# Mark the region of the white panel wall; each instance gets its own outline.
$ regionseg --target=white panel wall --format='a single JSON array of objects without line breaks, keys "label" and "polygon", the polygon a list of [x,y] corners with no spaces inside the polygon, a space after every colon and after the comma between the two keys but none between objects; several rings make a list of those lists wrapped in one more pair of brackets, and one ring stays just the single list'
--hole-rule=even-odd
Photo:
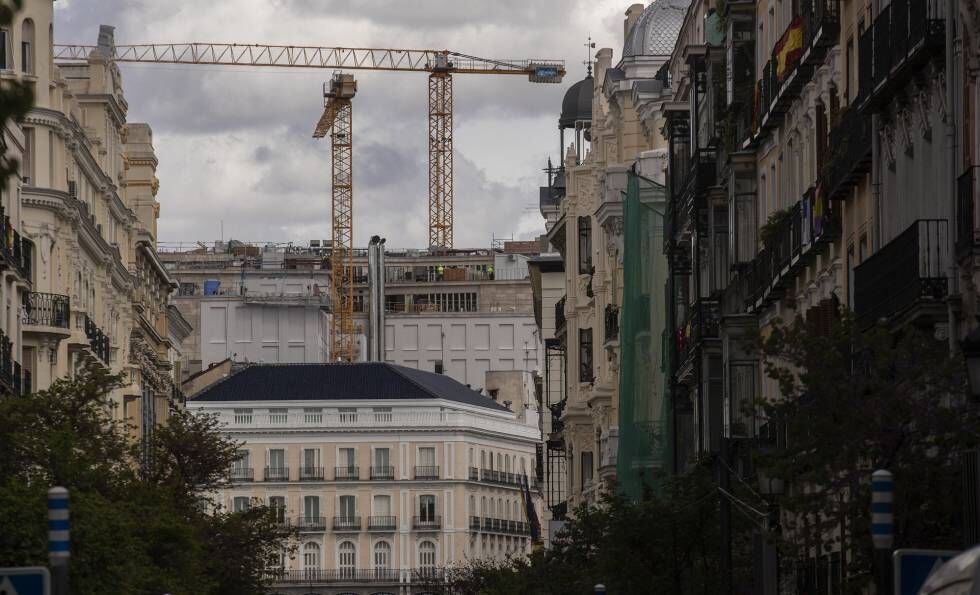
[{"label": "white panel wall", "polygon": [[323,335],[324,329],[330,328],[323,323],[327,315],[316,308],[297,306],[243,304],[240,300],[221,297],[201,300],[200,317],[202,366],[206,368],[210,364],[230,357],[237,361],[273,363],[315,363],[328,361],[325,346],[329,343]]},{"label": "white panel wall", "polygon": [[440,314],[431,315],[389,315],[386,320],[386,361],[413,368],[434,371],[436,362],[442,361],[444,373],[465,384],[469,384],[474,388],[484,388],[486,371],[501,370],[520,370],[533,371],[539,368],[538,345],[535,322],[532,315],[515,315],[502,313]]}]

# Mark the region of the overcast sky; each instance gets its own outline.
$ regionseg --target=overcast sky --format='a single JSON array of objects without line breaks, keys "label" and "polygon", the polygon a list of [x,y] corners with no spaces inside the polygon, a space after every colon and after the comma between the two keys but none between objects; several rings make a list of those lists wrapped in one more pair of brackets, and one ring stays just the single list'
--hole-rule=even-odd
[{"label": "overcast sky", "polygon": [[[558,157],[557,119],[564,90],[585,75],[586,39],[590,33],[599,47],[612,47],[617,61],[622,43],[622,18],[629,3],[612,0],[227,0],[60,0],[55,3],[55,42],[95,44],[99,23],[116,26],[116,43],[185,42],[227,42],[305,45],[447,49],[490,58],[564,58],[569,72],[561,85],[530,84],[524,77],[455,76],[455,246],[487,247],[492,235],[529,239],[544,230],[537,208],[537,191],[548,156]],[[159,165],[161,215],[159,229],[160,241],[218,240],[222,222],[225,239],[302,242],[330,236],[329,140],[313,141],[311,132],[322,111],[322,84],[332,73],[322,70],[121,64],[129,121],[151,124]],[[427,87],[425,74],[352,71],[360,85],[354,104],[354,244],[362,246],[372,234],[384,235],[392,247],[423,247],[427,241]]]}]

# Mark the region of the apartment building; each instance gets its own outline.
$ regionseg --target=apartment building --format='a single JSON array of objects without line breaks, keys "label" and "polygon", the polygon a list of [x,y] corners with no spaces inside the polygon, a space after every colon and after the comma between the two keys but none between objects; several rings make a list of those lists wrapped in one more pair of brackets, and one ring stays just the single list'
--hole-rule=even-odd
[{"label": "apartment building", "polygon": [[[620,327],[625,286],[624,201],[631,182],[642,178],[649,190],[644,209],[657,201],[662,212],[666,145],[660,132],[663,119],[657,106],[664,101],[666,82],[662,74],[688,4],[682,0],[660,0],[647,7],[634,3],[625,14],[623,51],[614,65],[612,48],[597,51],[594,78],[591,63],[586,78],[574,84],[564,96],[559,124],[563,163],[541,190],[540,207],[547,226],[547,239],[563,263],[564,295],[546,310],[544,271],[555,270],[552,264],[536,263],[541,284],[535,286],[542,332],[548,331],[546,361],[563,365],[561,374],[547,373],[545,393],[552,399],[556,382],[560,384],[558,401],[550,404],[551,415],[546,477],[564,477],[564,492],[549,489],[549,506],[556,519],[579,504],[595,502],[608,480],[646,477],[647,481],[662,472],[662,463],[632,438],[641,432],[647,445],[657,440],[659,417],[664,391],[643,389],[644,397],[634,402],[633,375],[623,381]],[[646,334],[649,338],[650,292],[644,298]],[[625,451],[620,448],[624,431],[629,434],[632,448]],[[622,408],[623,386],[628,387],[628,408]],[[572,143],[565,147],[565,130],[572,131]],[[632,307],[641,308],[639,298]]]},{"label": "apartment building", "polygon": [[[534,322],[527,264],[529,245],[519,242],[499,242],[496,248],[442,251],[385,249],[384,359],[399,365],[443,373],[477,389],[483,388],[486,372],[500,370],[537,371],[541,352]],[[287,363],[329,362],[330,302],[329,242],[311,241],[308,246],[268,243],[219,242],[213,245],[165,244],[160,258],[180,287],[172,301],[196,327],[187,344],[186,377],[227,358],[240,362]],[[366,334],[368,327],[368,250],[354,250],[354,304],[359,360],[367,359]]]},{"label": "apartment building", "polygon": [[63,64],[53,62],[53,2],[38,0],[26,2],[10,30],[3,31],[4,76],[17,77],[33,86],[35,105],[23,122],[10,125],[8,147],[20,153],[20,179],[11,179],[4,195],[4,286],[7,296],[0,340],[0,379],[16,391],[46,389],[55,379],[71,375],[86,365],[125,375],[125,386],[111,393],[113,417],[129,422],[135,439],[145,435],[181,401],[173,381],[173,354],[181,329],[180,317],[167,311],[167,298],[174,285],[156,255],[156,220],[159,214],[157,168],[150,126],[126,121],[127,105],[118,68],[108,58],[114,35],[111,27],[100,28],[96,49],[84,60]]},{"label": "apartment building", "polygon": [[[521,399],[508,407],[443,375],[385,363],[325,364],[252,364],[223,378],[186,403],[190,412],[217,415],[232,439],[243,441],[241,456],[230,471],[230,482],[218,494],[221,504],[236,511],[260,502],[274,508],[281,522],[299,530],[297,555],[270,569],[275,592],[305,594],[312,590],[349,593],[413,592],[439,578],[442,568],[469,559],[529,553],[531,532],[527,510],[528,497],[540,516],[540,504],[534,481],[535,448],[539,440],[537,412]],[[497,378],[498,384],[514,383],[514,378]]]}]

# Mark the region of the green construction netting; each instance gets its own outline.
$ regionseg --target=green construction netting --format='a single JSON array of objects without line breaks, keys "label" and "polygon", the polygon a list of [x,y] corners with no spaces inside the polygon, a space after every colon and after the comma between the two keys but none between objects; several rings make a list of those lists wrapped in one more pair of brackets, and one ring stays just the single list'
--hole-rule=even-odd
[{"label": "green construction netting", "polygon": [[624,270],[620,336],[621,362],[620,371],[619,441],[617,459],[617,480],[622,493],[635,500],[639,498],[646,487],[656,491],[670,469],[670,413],[667,395],[666,355],[663,348],[666,319],[665,293],[668,274],[667,260],[664,251],[664,215],[666,207],[665,186],[630,172],[624,204]]}]

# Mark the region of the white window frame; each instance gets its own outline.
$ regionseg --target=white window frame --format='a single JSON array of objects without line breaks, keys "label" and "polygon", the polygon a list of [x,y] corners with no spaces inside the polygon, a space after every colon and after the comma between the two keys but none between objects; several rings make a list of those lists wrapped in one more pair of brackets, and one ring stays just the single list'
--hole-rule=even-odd
[{"label": "white window frame", "polygon": [[[303,570],[320,570],[322,566],[322,546],[318,543],[313,541],[309,541],[303,544]],[[314,562],[311,566],[310,561],[315,556]]]},{"label": "white window frame", "polygon": [[[336,565],[339,574],[343,577],[348,577],[352,579],[357,569],[357,543],[351,539],[343,539],[337,544]],[[350,564],[345,564],[344,557],[349,554],[351,557]],[[352,551],[347,552],[343,551],[345,545],[351,545]]]}]

